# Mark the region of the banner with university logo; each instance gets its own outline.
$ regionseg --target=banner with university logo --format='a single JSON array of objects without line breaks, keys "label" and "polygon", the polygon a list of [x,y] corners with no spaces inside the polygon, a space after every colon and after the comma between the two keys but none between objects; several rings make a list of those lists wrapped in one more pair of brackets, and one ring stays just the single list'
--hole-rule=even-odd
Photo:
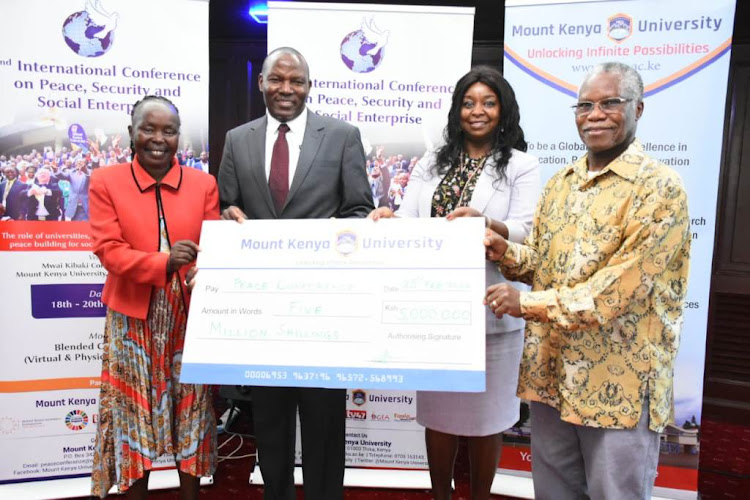
[{"label": "banner with university logo", "polygon": [[[310,65],[311,89],[307,103],[310,111],[347,121],[360,129],[375,206],[385,205],[398,209],[411,166],[429,150],[439,144],[446,123],[455,82],[470,69],[471,59],[474,8],[286,2],[269,2],[268,50],[287,45],[301,51]],[[347,485],[370,485],[429,488],[423,430],[415,421],[416,410],[415,393],[352,389],[347,391],[347,469],[345,479]],[[298,464],[300,458],[298,438]]]},{"label": "banner with university logo", "polygon": [[[627,63],[639,71],[645,84],[645,109],[636,131],[646,153],[678,171],[686,186],[690,207],[692,242],[690,279],[684,312],[684,322],[675,371],[675,423],[662,434],[660,462],[654,495],[673,498],[696,498],[705,339],[727,81],[735,7],[735,0],[633,0],[568,1],[550,0],[507,0],[506,4],[504,74],[515,90],[521,110],[522,123],[531,152],[541,160],[543,180],[549,179],[555,172],[583,155],[586,149],[579,138],[570,106],[576,103],[578,86],[596,63],[611,61]],[[531,484],[518,478],[530,473],[529,429],[526,423],[508,432],[500,466],[505,475],[495,480],[494,492],[529,497]]]},{"label": "banner with university logo", "polygon": [[[127,129],[133,104],[147,94],[167,96],[179,108],[182,122],[181,150],[194,149],[197,153],[208,140],[208,0],[170,0],[151,2],[144,0],[8,0],[2,3],[5,25],[0,32],[0,110],[0,161],[4,170],[14,166],[19,175],[11,183],[3,177],[0,184],[0,316],[2,320],[0,364],[0,447],[7,452],[0,457],[0,498],[52,498],[88,495],[94,438],[97,426],[99,386],[105,308],[100,299],[106,272],[91,251],[88,221],[88,180],[91,170],[129,161],[131,153]],[[177,484],[177,475],[170,470],[168,483]],[[165,56],[164,47],[180,47]]]}]

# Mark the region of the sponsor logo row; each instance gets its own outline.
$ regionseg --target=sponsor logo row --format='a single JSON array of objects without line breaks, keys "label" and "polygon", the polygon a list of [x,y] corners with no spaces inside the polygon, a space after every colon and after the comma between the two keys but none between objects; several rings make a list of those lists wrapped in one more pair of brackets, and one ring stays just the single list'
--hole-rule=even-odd
[{"label": "sponsor logo row", "polygon": [[56,417],[43,417],[20,419],[9,416],[0,416],[0,436],[12,435],[20,430],[39,429],[59,426],[61,419],[67,429],[74,432],[83,430],[90,424],[97,424],[99,415],[95,413],[91,415],[80,409],[75,409]]},{"label": "sponsor logo row", "polygon": [[415,420],[415,416],[408,413],[392,413],[394,414],[379,413],[371,412],[368,419],[368,412],[364,410],[346,410],[346,418],[353,420],[361,420],[382,421],[397,421],[406,422]]}]

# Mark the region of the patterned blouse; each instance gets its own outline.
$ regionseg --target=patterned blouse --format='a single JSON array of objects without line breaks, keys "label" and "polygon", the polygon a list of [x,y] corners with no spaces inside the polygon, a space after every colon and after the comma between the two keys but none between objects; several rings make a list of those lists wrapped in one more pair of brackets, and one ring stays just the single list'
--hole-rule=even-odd
[{"label": "patterned blouse", "polygon": [[586,156],[557,173],[547,184],[538,205],[531,233],[523,245],[510,242],[499,268],[507,277],[531,283],[532,292],[521,292],[521,312],[527,323],[518,390],[519,397],[548,404],[560,410],[562,419],[574,424],[606,428],[634,428],[639,420],[645,396],[649,395],[649,428],[660,433],[673,418],[673,368],[679,342],[683,302],[686,293],[691,239],[686,195],[680,178],[674,171],[645,155],[636,140],[624,153],[596,175],[588,178]]},{"label": "patterned blouse", "polygon": [[477,158],[470,158],[466,155],[461,155],[458,164],[450,167],[437,187],[433,196],[431,213],[431,217],[443,217],[460,207],[469,206],[477,181],[481,174],[488,156]]}]

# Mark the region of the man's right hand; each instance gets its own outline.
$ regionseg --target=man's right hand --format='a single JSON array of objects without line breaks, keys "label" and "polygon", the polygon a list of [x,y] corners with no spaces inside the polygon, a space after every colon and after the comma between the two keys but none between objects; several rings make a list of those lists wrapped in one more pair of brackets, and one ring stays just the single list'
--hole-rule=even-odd
[{"label": "man's right hand", "polygon": [[221,212],[221,220],[233,220],[241,223],[248,218],[244,212],[238,207],[234,206],[230,206]]},{"label": "man's right hand", "polygon": [[507,240],[491,229],[485,229],[485,238],[484,242],[486,249],[486,259],[495,262],[500,261],[507,251],[508,245]]},{"label": "man's right hand", "polygon": [[394,212],[388,207],[379,207],[369,213],[367,217],[369,219],[376,221],[381,218],[394,218],[395,216]]}]

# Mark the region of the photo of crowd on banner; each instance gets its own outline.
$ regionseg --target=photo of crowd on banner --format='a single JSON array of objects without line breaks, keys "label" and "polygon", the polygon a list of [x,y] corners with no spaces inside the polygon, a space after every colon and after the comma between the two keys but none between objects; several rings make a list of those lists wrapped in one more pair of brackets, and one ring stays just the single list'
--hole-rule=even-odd
[{"label": "photo of crowd on banner", "polygon": [[414,156],[409,159],[402,154],[384,156],[384,146],[379,146],[367,161],[367,173],[373,196],[373,203],[375,207],[387,207],[395,211],[400,207],[410,175],[420,157]]},{"label": "photo of crowd on banner", "polygon": [[[2,198],[0,205],[0,220],[53,221],[85,221],[89,220],[88,201],[89,178],[92,170],[120,163],[129,163],[132,159],[131,148],[120,146],[121,135],[114,135],[107,147],[100,146],[97,141],[90,140],[88,149],[61,147],[55,150],[49,145],[41,151],[34,149],[22,154],[0,154],[0,191]],[[373,202],[376,207],[388,207],[395,211],[400,207],[410,175],[419,158],[415,155],[408,159],[402,154],[385,155],[385,146],[378,146],[367,162],[367,172],[373,196]],[[209,164],[208,154],[204,149],[197,157],[192,148],[186,147],[177,152],[176,157],[181,165],[194,168],[208,172]]]},{"label": "photo of crowd on banner", "polygon": [[[71,142],[71,147],[61,146],[57,148],[45,145],[41,150],[33,148],[23,153],[0,153],[0,220],[39,221],[89,221],[88,192],[90,175],[93,170],[117,164],[130,162],[132,158],[131,148],[121,146],[121,135],[115,135],[110,138],[105,137],[95,140],[88,139],[86,147],[79,147]],[[207,152],[203,149],[197,157],[191,147],[185,147],[177,152],[176,157],[181,165],[208,172],[209,162]]]}]

